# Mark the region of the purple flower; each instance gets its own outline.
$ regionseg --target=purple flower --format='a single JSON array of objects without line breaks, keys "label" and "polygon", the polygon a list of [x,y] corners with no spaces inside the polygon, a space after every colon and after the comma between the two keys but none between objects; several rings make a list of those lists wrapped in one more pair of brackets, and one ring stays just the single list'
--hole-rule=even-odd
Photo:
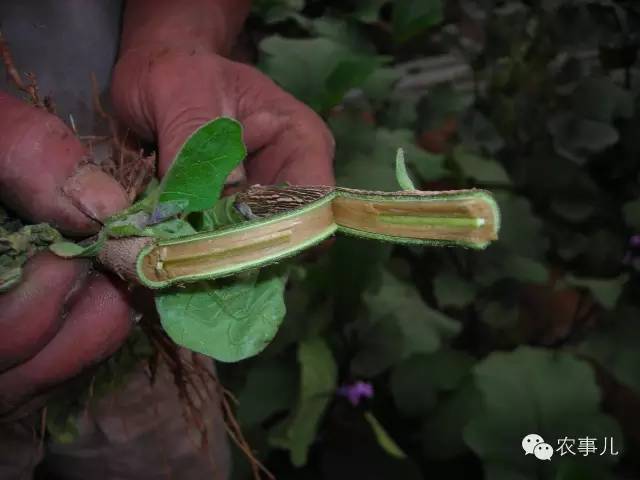
[{"label": "purple flower", "polygon": [[628,244],[628,249],[622,261],[624,265],[632,266],[634,269],[639,270],[640,264],[640,235],[637,234],[630,237]]},{"label": "purple flower", "polygon": [[356,382],[339,387],[336,392],[339,396],[347,398],[352,405],[355,406],[359,405],[360,401],[366,398],[369,399],[373,397],[374,393],[373,387],[370,382],[356,381]]}]

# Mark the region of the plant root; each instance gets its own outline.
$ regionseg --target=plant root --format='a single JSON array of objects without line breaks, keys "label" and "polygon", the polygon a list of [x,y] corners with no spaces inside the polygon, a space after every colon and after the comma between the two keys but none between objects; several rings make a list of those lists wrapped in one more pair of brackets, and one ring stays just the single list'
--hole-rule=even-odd
[{"label": "plant root", "polygon": [[4,65],[9,81],[20,91],[26,94],[27,101],[37,108],[40,108],[50,113],[55,114],[55,107],[51,97],[47,96],[41,98],[35,74],[29,72],[25,74],[26,80],[24,80],[15,65],[13,58],[8,45],[1,31],[0,32],[0,57]]}]

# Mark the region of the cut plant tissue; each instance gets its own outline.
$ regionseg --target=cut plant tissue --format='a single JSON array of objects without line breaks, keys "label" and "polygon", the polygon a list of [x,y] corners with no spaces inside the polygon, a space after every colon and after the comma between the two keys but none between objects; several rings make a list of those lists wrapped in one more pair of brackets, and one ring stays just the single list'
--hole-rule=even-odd
[{"label": "cut plant tissue", "polygon": [[233,119],[222,117],[203,125],[185,142],[163,180],[134,205],[107,220],[101,232],[89,243],[54,242],[49,249],[61,257],[92,257],[127,281],[156,290],[155,299],[162,326],[176,343],[221,361],[234,362],[258,354],[273,339],[285,314],[283,294],[288,269],[280,262],[338,233],[381,241],[418,245],[457,246],[481,249],[497,238],[501,222],[498,208],[490,192],[475,189],[451,191],[420,191],[415,189],[406,169],[403,152],[399,149],[396,161],[396,176],[402,191],[386,192],[358,190],[327,186],[255,185],[240,193],[220,198],[226,177],[246,156],[241,125]]}]

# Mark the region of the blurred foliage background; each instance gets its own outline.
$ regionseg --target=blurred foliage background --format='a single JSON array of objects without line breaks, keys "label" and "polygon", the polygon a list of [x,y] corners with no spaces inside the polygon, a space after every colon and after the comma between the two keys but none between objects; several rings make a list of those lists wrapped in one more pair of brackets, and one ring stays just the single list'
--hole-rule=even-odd
[{"label": "blurred foliage background", "polygon": [[[325,117],[336,139],[336,172],[338,185],[395,191],[394,158],[396,147],[403,147],[413,176],[422,189],[482,187],[494,191],[503,212],[501,241],[482,252],[452,249],[397,247],[343,237],[336,240],[329,252],[297,263],[287,291],[288,318],[273,344],[259,357],[234,365],[218,365],[224,385],[237,395],[239,421],[258,455],[279,479],[485,478],[489,480],[638,478],[640,445],[640,287],[638,282],[640,227],[638,68],[637,59],[640,6],[637,1],[595,0],[369,0],[350,1],[256,0],[245,43],[266,75]],[[560,438],[587,437],[596,438],[597,454],[556,455],[547,463],[523,454],[520,441],[528,433],[538,433],[555,448]],[[344,396],[345,389],[359,380],[374,387],[356,403]],[[238,451],[233,479],[250,478],[250,470]],[[612,438],[619,455],[600,454],[605,437]]]}]

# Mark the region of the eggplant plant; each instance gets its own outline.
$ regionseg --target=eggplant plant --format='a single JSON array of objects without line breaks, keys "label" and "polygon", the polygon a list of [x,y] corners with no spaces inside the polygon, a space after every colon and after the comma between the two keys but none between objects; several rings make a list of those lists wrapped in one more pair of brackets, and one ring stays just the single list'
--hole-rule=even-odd
[{"label": "eggplant plant", "polygon": [[55,241],[49,250],[62,257],[93,257],[105,267],[129,282],[155,290],[155,303],[164,329],[176,343],[220,361],[233,362],[255,355],[264,349],[274,337],[285,314],[283,294],[288,270],[276,264],[338,233],[387,242],[421,245],[455,245],[481,249],[497,238],[500,222],[498,207],[489,192],[479,189],[428,192],[415,189],[407,173],[401,149],[396,160],[397,181],[404,190],[396,192],[379,192],[326,186],[256,185],[234,195],[220,198],[227,176],[246,156],[241,125],[235,120],[222,117],[204,124],[184,143],[165,178],[139,201],[124,211],[106,220],[100,233],[88,242]]}]

